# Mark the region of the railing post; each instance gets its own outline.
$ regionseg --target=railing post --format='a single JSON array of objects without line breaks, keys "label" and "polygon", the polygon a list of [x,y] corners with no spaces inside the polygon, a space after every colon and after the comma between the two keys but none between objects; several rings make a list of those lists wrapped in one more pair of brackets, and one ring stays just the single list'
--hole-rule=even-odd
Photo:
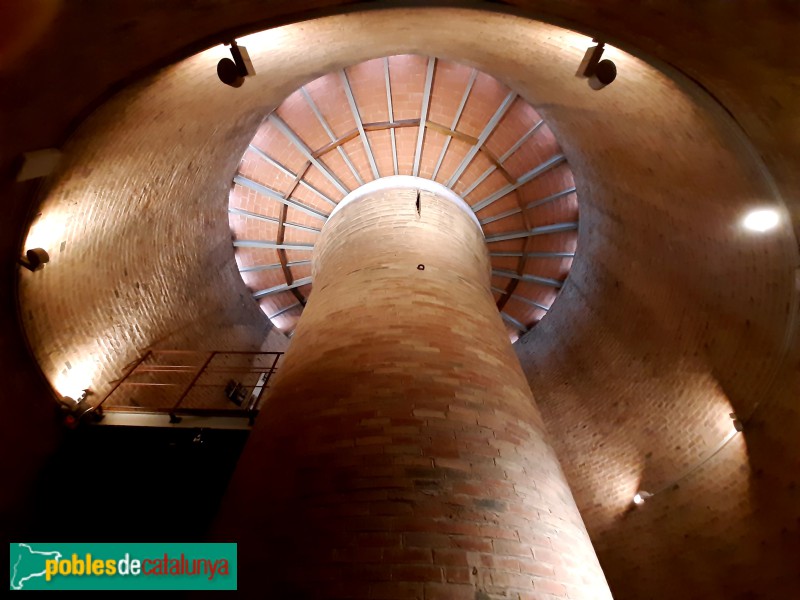
[{"label": "railing post", "polygon": [[270,380],[276,369],[277,363],[283,353],[279,352],[275,352],[275,357],[272,364],[266,374],[267,375],[259,393],[254,402],[252,402],[248,410],[249,420],[251,426],[254,424],[256,409],[260,404],[263,395],[268,386]]},{"label": "railing post", "polygon": [[170,420],[172,423],[175,416],[175,412],[179,406],[191,390],[194,385],[199,379],[211,361],[217,353],[216,351],[211,351],[204,362],[199,368],[195,375],[190,382],[170,412]]},{"label": "railing post", "polygon": [[132,375],[135,371],[146,359],[152,355],[152,350],[148,350],[140,359],[136,361],[132,368],[127,371],[114,385],[111,389],[96,406],[96,408],[101,407],[106,400],[117,390],[126,379]]}]

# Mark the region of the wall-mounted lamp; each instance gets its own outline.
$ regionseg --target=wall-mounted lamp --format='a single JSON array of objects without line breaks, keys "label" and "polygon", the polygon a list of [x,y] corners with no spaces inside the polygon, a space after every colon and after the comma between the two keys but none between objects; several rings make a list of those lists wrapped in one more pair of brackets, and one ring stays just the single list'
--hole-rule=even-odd
[{"label": "wall-mounted lamp", "polygon": [[61,407],[64,414],[64,421],[68,427],[74,428],[78,425],[82,418],[90,413],[97,421],[102,420],[103,416],[102,407],[94,407],[88,401],[88,396],[94,393],[88,388],[83,390],[77,399],[67,395],[60,396]]},{"label": "wall-mounted lamp", "polygon": [[654,495],[644,490],[641,490],[634,495],[633,500],[634,504],[638,505],[642,505],[647,499]]},{"label": "wall-mounted lamp", "polygon": [[736,432],[742,432],[744,428],[742,421],[737,417],[736,413],[733,412],[729,415],[732,420],[733,427]]},{"label": "wall-mounted lamp", "polygon": [[227,85],[237,88],[243,84],[246,77],[255,75],[255,71],[248,53],[244,46],[239,46],[234,39],[230,44],[230,50],[233,58],[224,58],[219,61],[217,65],[217,73],[220,80]]},{"label": "wall-mounted lamp", "polygon": [[61,401],[65,408],[66,408],[73,412],[78,408],[82,409],[88,407],[87,399],[92,393],[90,389],[86,387],[76,398],[69,395],[61,395]]},{"label": "wall-mounted lamp", "polygon": [[780,221],[780,215],[775,209],[758,209],[748,213],[743,220],[743,226],[749,230],[761,233],[768,231],[776,227]]},{"label": "wall-mounted lamp", "polygon": [[18,259],[18,263],[22,266],[31,271],[36,271],[42,269],[46,263],[48,263],[50,259],[49,255],[43,248],[35,248],[27,251],[25,256]]},{"label": "wall-mounted lamp", "polygon": [[604,42],[599,42],[598,44],[587,49],[578,69],[576,73],[576,77],[586,77],[591,88],[595,90],[599,90],[605,87],[614,81],[617,75],[617,69],[615,64],[611,60],[607,59],[601,60],[604,48]]},{"label": "wall-mounted lamp", "polygon": [[16,181],[21,182],[49,176],[54,172],[60,162],[62,155],[60,150],[53,148],[47,148],[23,153],[19,159],[19,166],[16,176]]}]

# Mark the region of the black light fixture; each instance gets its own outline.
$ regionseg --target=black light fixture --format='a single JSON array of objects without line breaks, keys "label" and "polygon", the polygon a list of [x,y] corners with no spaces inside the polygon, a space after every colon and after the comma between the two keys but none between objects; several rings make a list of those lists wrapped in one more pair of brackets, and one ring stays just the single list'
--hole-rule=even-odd
[{"label": "black light fixture", "polygon": [[46,250],[39,248],[34,248],[27,251],[25,256],[18,259],[18,263],[22,266],[31,271],[36,271],[42,269],[44,265],[49,262],[50,258]]},{"label": "black light fixture", "polygon": [[217,73],[220,80],[227,85],[237,88],[243,84],[246,77],[255,75],[255,71],[248,53],[244,46],[239,46],[234,39],[229,44],[232,58],[224,58],[219,61],[217,67]]},{"label": "black light fixture", "polygon": [[591,88],[595,90],[599,90],[607,86],[615,80],[617,73],[616,65],[610,59],[605,59],[601,60],[604,48],[604,42],[598,42],[598,44],[587,49],[585,54],[576,73],[576,77],[586,77]]},{"label": "black light fixture", "polygon": [[732,421],[733,428],[737,432],[742,432],[744,429],[744,425],[742,421],[738,417],[735,412],[731,412],[729,415]]},{"label": "black light fixture", "polygon": [[64,421],[67,426],[71,428],[76,428],[84,417],[91,415],[95,421],[99,421],[103,419],[103,411],[101,406],[96,407],[91,405],[88,400],[88,396],[93,395],[92,390],[88,388],[83,390],[77,398],[65,395],[59,397],[61,411],[64,415]]}]

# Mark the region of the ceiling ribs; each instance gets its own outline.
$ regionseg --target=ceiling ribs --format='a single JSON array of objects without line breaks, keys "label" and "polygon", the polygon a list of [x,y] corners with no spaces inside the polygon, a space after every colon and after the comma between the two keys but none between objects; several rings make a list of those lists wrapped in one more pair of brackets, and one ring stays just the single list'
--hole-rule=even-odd
[{"label": "ceiling ribs", "polygon": [[526,231],[510,232],[490,235],[485,237],[486,243],[491,243],[536,236],[576,230],[578,229],[578,221],[570,222],[558,223],[544,226],[536,227]]},{"label": "ceiling ribs", "polygon": [[343,195],[347,195],[350,191],[328,168],[326,165],[316,158],[308,147],[296,133],[279,117],[274,112],[269,115],[268,120],[278,128],[295,146]]},{"label": "ceiling ribs", "polygon": [[[269,222],[277,224],[278,222],[278,218],[266,216],[259,213],[255,213],[234,207],[230,207],[227,211],[231,214],[235,214],[247,218]],[[320,233],[322,230],[309,226],[286,221],[283,224],[288,228],[311,232],[314,233]]]},{"label": "ceiling ribs", "polygon": [[[297,287],[291,287],[291,285],[294,281],[294,277],[288,264],[288,260],[285,248],[276,248],[276,250],[283,274],[286,282],[291,288],[292,293],[300,304],[305,308],[306,300]],[[276,240],[279,246],[284,243],[285,233],[285,224],[288,208],[287,204],[283,202],[279,215],[278,230]],[[305,163],[304,167],[299,170],[292,184],[284,195],[284,198],[288,200],[290,196],[294,193],[300,182],[305,176],[311,165],[310,161]]]},{"label": "ceiling ribs", "polygon": [[551,195],[539,200],[534,201],[526,205],[524,209],[529,209],[540,206],[544,204],[548,203],[560,198],[576,192],[576,187],[572,186],[572,187],[566,189]]},{"label": "ceiling ribs", "polygon": [[[496,168],[500,168],[511,185],[516,183],[510,175],[501,165],[511,156],[529,139],[535,134],[543,124],[543,120],[540,119],[495,162],[493,166],[478,178],[479,183],[493,172]],[[517,209],[505,212],[502,217],[497,216],[496,220],[515,214],[520,214],[525,230],[530,230],[532,226],[529,216],[522,205],[521,194],[516,194]],[[508,301],[512,296],[518,285],[520,279],[511,277],[506,288],[506,294],[501,295],[497,302],[498,310],[503,311]],[[518,259],[516,267],[516,273],[521,274],[525,272],[530,244],[530,237],[523,240],[523,250]],[[463,196],[467,195],[478,186],[472,185]]]},{"label": "ceiling ribs", "polygon": [[[447,145],[450,139],[454,138],[474,146],[478,143],[478,138],[456,131],[438,123],[425,119],[424,127],[438,132],[448,137],[445,143]],[[394,129],[410,127],[420,127],[421,119],[405,119],[399,121],[387,122],[363,123],[363,131],[374,131],[389,130],[394,134]],[[357,128],[346,133],[340,137],[312,153],[315,158],[319,158],[331,151],[356,138],[361,134]],[[481,146],[478,151],[485,154],[489,160],[493,164],[492,169],[500,172],[509,183],[514,183],[515,179],[505,168],[500,159],[496,157],[485,147]],[[396,153],[396,141],[392,151]],[[469,192],[463,192],[461,196],[466,196]]]},{"label": "ceiling ribs", "polygon": [[279,192],[269,187],[252,180],[239,174],[234,177],[234,182],[238,184],[253,190],[260,194],[273,199],[281,203],[292,207],[312,217],[323,221],[327,220],[329,215],[306,205],[294,199],[285,196]]},{"label": "ceiling ribs", "polygon": [[440,133],[441,133],[449,138],[455,138],[465,142],[471,145],[477,144],[477,138],[448,128],[445,126],[431,121],[427,121],[425,126]]},{"label": "ceiling ribs", "polygon": [[297,280],[290,284],[285,283],[275,286],[257,291],[252,294],[255,299],[258,299],[273,294],[290,290],[311,283],[311,277],[306,277]]},{"label": "ceiling ribs", "polygon": [[[477,77],[477,70],[473,68],[464,93],[449,130],[455,131],[474,84]],[[432,179],[436,180],[439,171],[452,138],[452,136],[446,137],[446,139],[432,175]]]},{"label": "ceiling ribs", "polygon": [[279,310],[272,315],[270,315],[267,317],[271,320],[285,313],[294,308],[302,306],[298,301],[294,303],[289,305]]},{"label": "ceiling ribs", "polygon": [[563,282],[559,280],[528,274],[498,269],[492,269],[492,275],[502,277],[531,282],[559,289],[563,286]]},{"label": "ceiling ribs", "polygon": [[472,206],[474,212],[478,212],[500,199],[513,192],[532,180],[553,168],[565,160],[564,154],[557,154],[521,176],[520,178],[486,197]]},{"label": "ceiling ribs", "polygon": [[497,126],[516,98],[516,93],[512,91],[504,99],[479,136],[476,144],[472,147],[446,183],[447,187],[453,188],[454,185],[469,166],[477,154],[480,149]]},{"label": "ceiling ribs", "polygon": [[315,245],[311,244],[293,244],[289,243],[279,244],[275,242],[259,240],[233,240],[233,247],[265,248],[272,249],[276,249],[280,248],[288,250],[307,251],[312,251]]},{"label": "ceiling ribs", "polygon": [[548,312],[550,308],[537,302],[525,297],[514,294],[509,297],[514,299],[530,305],[534,307],[542,310]]},{"label": "ceiling ribs", "polygon": [[[285,175],[293,179],[296,177],[296,174],[274,159],[258,148],[251,144],[250,143],[249,149],[258,155],[262,159],[276,168]],[[301,180],[300,185],[304,187],[321,198],[330,205],[335,207],[337,203],[315,187],[311,185],[303,180]]]},{"label": "ceiling ribs", "polygon": [[530,252],[526,253],[520,252],[491,252],[490,257],[519,257],[524,255],[530,258],[574,258],[575,254],[570,252]]},{"label": "ceiling ribs", "polygon": [[428,59],[428,65],[427,70],[420,115],[420,121],[414,159],[412,175],[418,176],[423,143],[425,135],[425,127],[429,110],[431,95],[433,78],[435,67],[436,59],[432,57]]},{"label": "ceiling ribs", "polygon": [[[387,101],[389,123],[394,122],[393,108],[391,88],[389,65],[388,56],[384,60],[384,72]],[[395,131],[393,127],[389,128],[392,149],[393,169],[393,174],[398,176],[398,166],[397,147]]]},{"label": "ceiling ribs", "polygon": [[[307,103],[332,142],[335,142],[337,138],[314,101],[304,87],[300,87],[300,91]],[[350,170],[359,185],[364,185],[364,181],[352,163],[348,155],[339,144],[336,149]]]},{"label": "ceiling ribs", "polygon": [[521,331],[523,334],[530,330],[526,326],[516,319],[504,312],[502,310],[500,313],[502,318],[513,325],[520,331]]},{"label": "ceiling ribs", "polygon": [[380,176],[377,166],[368,138],[364,129],[361,117],[345,70],[344,69],[339,71],[341,81],[345,91],[349,105],[356,123],[374,178],[379,180]]},{"label": "ceiling ribs", "polygon": [[500,157],[495,158],[491,156],[493,164],[483,173],[468,187],[462,192],[462,197],[466,197],[496,170],[500,169],[505,178],[511,183],[514,183],[514,179],[506,170],[502,164],[519,149],[538,129],[544,121],[540,120],[506,152]]},{"label": "ceiling ribs", "polygon": [[[362,88],[351,84],[350,71],[343,69],[330,82],[338,88],[337,81],[342,85],[348,107],[340,102],[340,112],[351,113],[356,127],[337,138],[331,126],[334,118],[329,122],[305,86],[299,89],[305,101],[327,136],[327,143],[314,150],[307,145],[301,125],[295,132],[275,111],[267,118],[307,159],[301,173],[295,173],[251,144],[250,150],[292,179],[292,189],[284,196],[278,219],[232,207],[228,211],[245,218],[261,220],[279,225],[275,241],[241,240],[234,245],[274,248],[279,257],[279,263],[243,267],[242,272],[282,268],[287,282],[287,288],[269,289],[269,295],[295,289],[291,267],[309,264],[309,260],[288,262],[285,249],[311,250],[314,244],[293,244],[285,240],[287,228],[319,233],[322,229],[285,221],[289,206],[294,207],[324,222],[326,214],[291,196],[299,185],[305,187],[329,205],[336,206],[341,196],[327,195],[304,180],[312,165],[344,195],[350,191],[344,181],[362,184],[367,177],[366,168],[363,175],[344,147],[349,142],[360,136],[369,168],[375,178],[381,177],[368,133],[387,131],[391,140],[392,172],[399,175],[400,150],[406,154],[413,153],[411,174],[418,176],[422,170],[427,174],[436,158],[431,180],[438,177],[453,139],[468,145],[467,153],[444,183],[451,189],[457,185],[462,191],[459,195],[467,197],[482,186],[488,190],[472,207],[476,213],[514,192],[515,207],[480,219],[481,226],[507,219],[517,219],[513,230],[485,236],[487,244],[509,240],[520,240],[513,251],[489,252],[492,258],[508,258],[491,274],[508,279],[503,289],[492,287],[499,294],[498,307],[505,321],[524,333],[537,315],[519,305],[508,315],[504,307],[511,298],[536,309],[547,311],[550,301],[535,295],[530,299],[514,291],[521,280],[559,289],[562,281],[526,273],[527,261],[531,259],[574,259],[574,252],[563,252],[568,238],[554,240],[553,251],[532,251],[536,246],[533,237],[578,229],[577,221],[533,227],[528,211],[576,192],[574,186],[534,200],[523,197],[535,187],[521,189],[524,185],[566,160],[558,153],[517,178],[503,165],[542,129],[542,119],[523,125],[515,121],[513,144],[497,156],[486,145],[519,96],[509,90],[489,119],[484,118],[478,138],[456,130],[469,112],[467,106],[483,85],[475,69],[470,69],[463,92],[454,90],[461,99],[449,126],[431,121],[429,113],[433,101],[438,97],[433,84],[442,61],[427,57],[417,64],[415,78],[424,79],[418,118],[395,120],[395,111],[402,92],[391,79],[398,67],[387,58],[382,58],[383,68],[376,70],[373,85],[379,93],[378,103],[385,89],[388,120],[368,123],[361,119],[365,109],[355,98]],[[445,137],[441,150],[423,158],[429,128]],[[416,143],[398,148],[397,128],[418,127]],[[283,185],[272,189],[244,177],[237,182],[273,199]],[[488,160],[482,173],[466,182],[464,177],[480,152]],[[337,161],[326,164],[324,156],[337,151],[344,163]],[[500,174],[507,183],[491,176],[495,173]],[[329,193],[334,191],[325,184],[322,189]],[[345,173],[353,174],[353,181]]]},{"label": "ceiling ribs", "polygon": [[531,202],[524,206],[524,208],[516,208],[480,220],[481,225],[488,224],[521,213],[525,210],[537,207],[553,201],[577,191],[575,187],[571,187],[541,199]]},{"label": "ceiling ribs", "polygon": [[[253,265],[239,268],[240,273],[261,271],[268,270],[272,270],[281,268],[281,263],[272,263],[274,264],[257,265]],[[311,260],[303,260],[301,261],[295,261],[287,263],[289,267],[307,265],[311,264]]]}]

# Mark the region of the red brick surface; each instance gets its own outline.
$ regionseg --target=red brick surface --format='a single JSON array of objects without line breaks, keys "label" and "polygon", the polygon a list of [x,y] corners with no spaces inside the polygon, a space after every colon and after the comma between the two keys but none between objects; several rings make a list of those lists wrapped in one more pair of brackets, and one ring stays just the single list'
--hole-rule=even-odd
[{"label": "red brick surface", "polygon": [[[432,83],[425,120],[474,139],[468,143],[457,137],[451,138],[438,173],[436,169],[448,136],[432,128],[425,128],[420,149],[418,174],[448,183],[477,138],[487,127],[511,90],[490,75],[454,62],[417,55],[399,55],[362,62],[325,75],[303,86],[308,98],[299,90],[289,95],[275,111],[334,176],[350,191],[375,178],[360,134],[334,149],[330,143],[357,134],[357,123],[345,91],[344,72],[362,124],[393,124],[399,174],[412,175],[420,127],[395,127],[397,121],[421,119],[427,70],[433,59]],[[517,96],[462,174],[449,185],[471,204],[479,203],[561,151],[554,135],[531,106]],[[571,170],[565,162],[477,211],[480,219],[506,215],[483,226],[486,234],[521,231],[534,227],[578,220],[577,196],[572,194],[527,210],[526,205],[574,186]],[[260,126],[251,144],[337,202],[344,196],[316,166],[309,167],[299,150],[268,120]],[[238,173],[327,215],[332,207],[249,147],[242,159]],[[513,278],[497,276],[492,285],[503,290],[514,289],[515,295],[504,307],[506,313],[527,327],[535,326],[547,313],[524,300],[550,307],[558,291],[543,285],[517,284]],[[572,258],[527,259],[500,257],[492,258],[492,268],[564,281],[568,274]],[[230,206],[270,217],[279,216],[281,202],[235,183],[231,190]],[[235,239],[276,241],[278,224],[230,214],[230,222]],[[393,148],[389,130],[367,131],[367,139],[380,176],[394,175]],[[574,252],[577,232],[569,232],[510,244],[510,250]],[[254,292],[298,279],[306,267],[288,268],[288,279],[282,270],[242,274],[248,289]],[[280,251],[239,248],[236,252],[239,267],[277,263]],[[268,316],[297,301],[295,292],[285,291],[260,299],[259,304]],[[302,313],[300,309],[281,315],[274,323],[286,333],[294,329]],[[285,231],[285,242],[315,243],[316,234],[290,228]],[[287,213],[293,222],[318,227],[321,222],[291,207]],[[538,123],[538,128],[514,153],[509,151]],[[473,73],[475,78],[462,111],[458,110]],[[393,118],[388,112],[386,78],[387,66]],[[313,107],[318,109],[333,135],[327,134]],[[510,325],[510,336],[515,340],[520,332]],[[506,159],[498,166],[500,156]]]},{"label": "red brick surface", "polygon": [[[418,215],[415,189],[377,193],[346,205],[326,225],[314,254],[315,289],[238,470],[222,516],[220,536],[239,540],[243,589],[267,576],[272,585],[314,598],[504,598],[537,593],[588,600],[611,597],[582,522],[489,292],[489,259],[480,231],[464,212],[449,201],[423,191]],[[240,506],[258,506],[242,519]]]},{"label": "red brick surface", "polygon": [[[34,352],[50,381],[91,341],[107,339],[101,356],[116,377],[130,358],[128,335],[145,316],[146,345],[201,315],[221,314],[246,291],[234,271],[218,280],[209,248],[230,248],[225,209],[231,177],[262,117],[301,84],[329,71],[383,55],[421,51],[477,66],[518,91],[542,113],[568,155],[581,198],[581,239],[571,281],[554,312],[524,347],[522,359],[616,598],[791,598],[799,587],[797,469],[800,377],[797,336],[789,320],[796,305],[796,241],[788,227],[760,237],[742,233],[737,223],[748,207],[776,198],[756,158],[763,156],[798,228],[797,53],[787,52],[795,34],[796,14],[786,3],[642,3],[538,2],[535,8],[622,41],[695,77],[732,113],[750,140],[731,128],[731,119],[695,85],[662,63],[667,75],[622,55],[618,81],[597,93],[572,76],[586,40],[525,20],[482,13],[372,13],[307,24],[295,40],[285,31],[257,60],[258,76],[236,91],[220,85],[214,72],[218,52],[154,73],[206,35],[307,6],[245,1],[221,3],[150,5],[122,0],[88,8],[68,2],[49,36],[3,76],[0,94],[3,116],[3,272],[9,282],[37,183],[13,184],[11,159],[30,149],[60,145],[69,130],[109,88],[146,68],[154,77],[125,90],[88,119],[65,149],[68,163],[57,179],[79,177],[43,203],[42,209],[69,206],[76,224],[65,241],[92,240],[70,265],[76,276],[55,275],[65,254],[57,251],[43,272],[22,274],[21,313],[50,314]],[[25,344],[12,333],[0,339],[7,398],[1,441],[6,464],[3,507],[22,502],[33,468],[50,443],[37,367],[25,358]],[[735,441],[670,495],[661,495],[629,517],[623,517],[636,486],[664,483],[705,457],[724,433],[729,403],[744,414],[758,402],[759,409],[745,433],[747,458]],[[143,274],[158,273],[164,291],[137,305],[135,279],[123,279],[130,262]],[[242,328],[262,327],[259,313],[248,308],[235,322]],[[17,327],[9,292],[4,302],[3,331]],[[145,208],[134,202],[146,185],[150,191]],[[45,284],[50,269],[63,285]],[[198,226],[205,214],[215,234]],[[785,339],[795,351],[787,358],[782,351]],[[213,294],[198,292],[222,282]],[[494,247],[518,251],[512,242]],[[21,513],[4,511],[8,522]]]}]

